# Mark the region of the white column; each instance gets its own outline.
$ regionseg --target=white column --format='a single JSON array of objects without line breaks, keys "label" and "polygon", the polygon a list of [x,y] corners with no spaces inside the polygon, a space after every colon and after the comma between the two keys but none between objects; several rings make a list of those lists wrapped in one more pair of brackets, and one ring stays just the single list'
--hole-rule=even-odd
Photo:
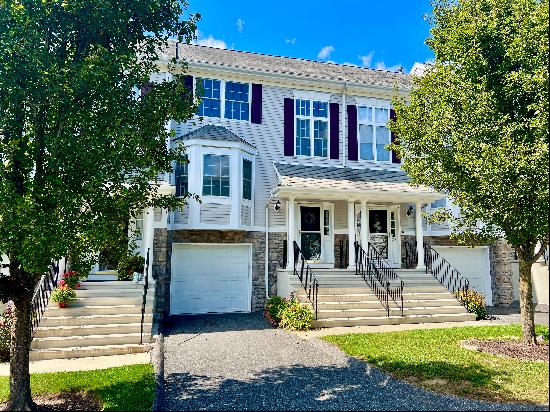
[{"label": "white column", "polygon": [[295,197],[290,197],[287,202],[287,268],[293,269],[294,259],[294,248],[293,243],[295,239]]},{"label": "white column", "polygon": [[415,220],[416,237],[417,247],[417,252],[418,258],[417,269],[425,269],[424,260],[423,232],[422,221],[422,217],[421,210],[422,204],[419,202],[416,203]]},{"label": "white column", "polygon": [[355,218],[354,201],[349,200],[348,203],[348,238],[349,264],[348,269],[355,269],[355,251],[354,247],[355,235]]},{"label": "white column", "polygon": [[365,201],[361,201],[361,231],[360,235],[361,239],[361,245],[364,250],[367,250],[368,236],[367,212],[367,205],[366,207],[367,202]]}]

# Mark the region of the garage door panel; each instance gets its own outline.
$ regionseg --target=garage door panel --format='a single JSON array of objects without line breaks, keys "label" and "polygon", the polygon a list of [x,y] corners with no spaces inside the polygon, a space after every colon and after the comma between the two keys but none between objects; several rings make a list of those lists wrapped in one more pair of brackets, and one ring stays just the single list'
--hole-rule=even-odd
[{"label": "garage door panel", "polygon": [[248,312],[250,307],[250,298],[251,280],[249,271],[250,247],[246,245],[226,245],[222,244],[200,245],[177,245],[173,245],[172,262],[171,307],[171,314],[186,313],[209,313]]}]

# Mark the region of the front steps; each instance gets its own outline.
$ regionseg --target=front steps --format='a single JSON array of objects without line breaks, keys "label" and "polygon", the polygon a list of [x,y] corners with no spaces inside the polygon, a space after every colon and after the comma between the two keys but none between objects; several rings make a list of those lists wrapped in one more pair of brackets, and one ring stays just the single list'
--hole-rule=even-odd
[{"label": "front steps", "polygon": [[141,332],[141,310],[143,285],[127,281],[103,281],[91,282],[82,282],[82,287],[77,290],[77,301],[73,302],[66,308],[60,309],[55,302],[50,302],[33,339],[30,355],[30,360],[63,359],[83,357],[127,354],[149,351],[153,341],[151,336],[154,290],[151,285],[148,292],[143,329],[143,344],[140,344]]},{"label": "front steps", "polygon": [[[349,326],[361,326],[392,325],[413,323],[456,322],[475,320],[475,315],[467,313],[466,309],[458,302],[454,296],[431,275],[419,270],[412,270],[396,269],[396,273],[400,276],[404,283],[403,297],[404,305],[403,316],[395,303],[390,300],[390,317],[387,312],[376,296],[363,279],[353,271],[347,270],[330,270],[314,269],[313,272],[319,283],[317,320],[313,324],[314,328]],[[296,292],[297,297],[304,303],[308,304],[309,302],[298,279],[286,270],[285,275],[289,275],[291,286]]]}]

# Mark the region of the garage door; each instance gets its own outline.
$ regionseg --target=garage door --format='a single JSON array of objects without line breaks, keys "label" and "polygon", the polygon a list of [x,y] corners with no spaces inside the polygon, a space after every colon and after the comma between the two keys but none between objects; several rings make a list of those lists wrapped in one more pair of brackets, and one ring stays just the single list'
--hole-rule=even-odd
[{"label": "garage door", "polygon": [[204,245],[174,244],[172,254],[171,299],[171,314],[191,314],[241,312],[249,312],[251,302],[250,245],[242,245],[212,244]]},{"label": "garage door", "polygon": [[479,292],[485,295],[486,304],[492,305],[492,296],[488,251],[488,247],[475,247],[475,248],[455,246],[434,246],[435,250],[464,276],[469,280],[470,287]]}]

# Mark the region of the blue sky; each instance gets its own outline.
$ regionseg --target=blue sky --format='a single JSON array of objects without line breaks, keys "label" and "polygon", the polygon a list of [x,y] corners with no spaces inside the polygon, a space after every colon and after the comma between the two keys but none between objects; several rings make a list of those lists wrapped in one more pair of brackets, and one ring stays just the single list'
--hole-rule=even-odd
[{"label": "blue sky", "polygon": [[189,0],[189,11],[202,13],[202,20],[199,24],[199,44],[263,53],[339,63],[349,63],[372,68],[395,70],[401,65],[408,73],[415,61],[422,62],[433,58],[433,54],[424,43],[429,34],[429,26],[422,16],[430,10],[429,0],[399,0],[391,2],[367,0],[299,1],[295,0],[259,1],[234,0],[230,1],[216,0]]}]

